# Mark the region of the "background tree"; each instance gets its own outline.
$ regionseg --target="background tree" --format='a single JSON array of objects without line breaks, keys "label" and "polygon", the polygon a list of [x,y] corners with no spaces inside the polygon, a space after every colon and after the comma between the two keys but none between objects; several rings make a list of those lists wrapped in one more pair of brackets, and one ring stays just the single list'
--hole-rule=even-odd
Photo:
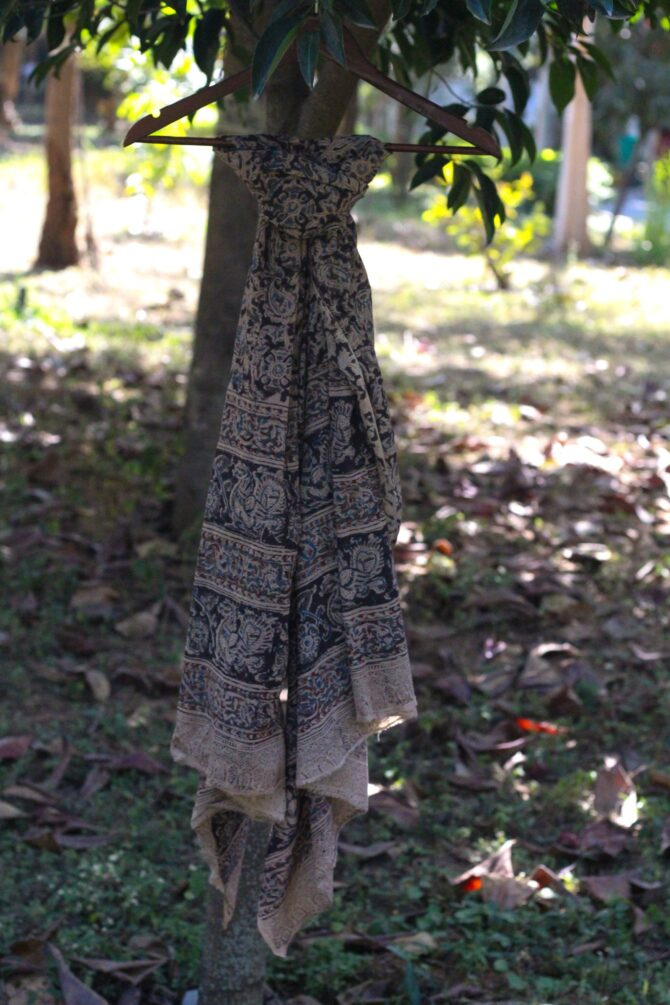
[{"label": "background tree", "polygon": [[19,90],[20,80],[20,72],[25,46],[21,37],[0,45],[0,137],[14,129],[18,123],[18,117],[15,106],[15,101]]},{"label": "background tree", "polygon": [[77,202],[72,167],[73,125],[76,109],[79,78],[76,51],[68,51],[67,58],[59,65],[56,73],[50,75],[47,81],[45,99],[45,152],[46,156],[48,200],[35,266],[56,269],[64,268],[79,263],[79,253],[76,239],[77,217]]}]

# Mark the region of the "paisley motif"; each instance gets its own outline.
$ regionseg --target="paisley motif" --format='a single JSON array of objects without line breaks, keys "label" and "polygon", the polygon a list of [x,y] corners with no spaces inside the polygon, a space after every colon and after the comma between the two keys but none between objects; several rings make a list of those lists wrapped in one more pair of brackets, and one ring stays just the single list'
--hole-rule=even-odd
[{"label": "paisley motif", "polygon": [[258,930],[275,953],[282,956],[301,924],[331,903],[339,831],[348,820],[367,809],[367,736],[417,714],[392,554],[400,519],[401,502],[394,437],[374,346],[370,288],[358,251],[351,207],[363,194],[385,157],[384,144],[369,135],[306,140],[285,136],[256,135],[225,140],[214,149],[242,177],[258,201],[259,223],[238,326],[231,374],[211,476],[197,558],[171,754],[199,771],[199,779],[191,822],[210,870],[209,880],[223,893],[225,924],[232,918],[250,818],[272,822],[258,908]]}]

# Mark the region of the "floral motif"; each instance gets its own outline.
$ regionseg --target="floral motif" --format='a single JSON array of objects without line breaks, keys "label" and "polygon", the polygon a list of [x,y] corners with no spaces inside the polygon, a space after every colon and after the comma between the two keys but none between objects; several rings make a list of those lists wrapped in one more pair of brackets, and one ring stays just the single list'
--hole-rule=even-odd
[{"label": "floral motif", "polygon": [[345,822],[367,807],[367,736],[416,712],[392,552],[400,516],[400,496],[394,438],[374,345],[369,284],[357,248],[351,211],[386,156],[384,146],[371,136],[308,139],[262,136],[228,138],[216,151],[245,181],[258,200],[259,223],[238,326],[233,362],[204,515],[171,752],[175,760],[190,764],[201,773],[191,821],[210,867],[210,879],[224,894],[224,923],[232,915],[250,818],[272,821],[258,909],[258,928],[274,952],[283,955],[301,923],[330,904],[338,834]]}]

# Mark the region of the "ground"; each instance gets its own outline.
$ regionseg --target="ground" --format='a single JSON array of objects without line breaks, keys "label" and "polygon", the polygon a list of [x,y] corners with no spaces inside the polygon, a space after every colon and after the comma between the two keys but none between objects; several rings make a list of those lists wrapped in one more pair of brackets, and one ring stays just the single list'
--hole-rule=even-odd
[{"label": "ground", "polygon": [[[397,553],[421,717],[370,742],[372,809],[344,831],[334,905],[301,934],[286,961],[272,960],[268,979],[280,1002],[301,994],[325,1005],[383,1002],[661,1005],[670,1001],[667,851],[670,846],[668,539],[670,533],[666,271],[574,263],[561,269],[543,260],[517,263],[509,292],[494,291],[479,260],[448,254],[440,235],[379,209],[384,194],[372,192],[360,207],[361,250],[373,287],[377,340],[401,452],[406,518]],[[172,538],[170,514],[205,220],[203,191],[189,186],[146,209],[122,195],[128,162],[119,151],[94,151],[85,160],[97,260],[60,273],[30,273],[44,203],[38,154],[0,159],[0,186],[13,195],[2,208],[0,307],[3,423],[0,641],[6,697],[0,719],[0,916],[9,1002],[75,1000],[69,972],[110,1002],[172,1004],[197,983],[206,874],[188,826],[196,776],[172,763],[168,753],[196,537]],[[60,989],[55,957],[42,952],[46,939],[62,953]]]}]

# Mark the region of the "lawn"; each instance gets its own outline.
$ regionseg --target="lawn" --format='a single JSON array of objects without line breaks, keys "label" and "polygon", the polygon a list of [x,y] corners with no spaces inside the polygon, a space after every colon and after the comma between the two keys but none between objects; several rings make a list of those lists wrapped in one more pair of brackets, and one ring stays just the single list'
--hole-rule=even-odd
[{"label": "lawn", "polygon": [[[335,904],[299,936],[286,961],[272,960],[267,980],[281,1003],[303,994],[322,1005],[454,1003],[667,1005],[670,1001],[668,862],[670,835],[669,577],[670,489],[667,271],[584,263],[518,262],[509,292],[495,291],[479,260],[449,254],[434,231],[379,216],[371,193],[360,209],[361,250],[373,287],[377,341],[401,451],[406,516],[396,553],[420,704],[420,719],[371,741],[371,811],[345,828],[338,868]],[[197,983],[206,876],[189,824],[196,774],[171,763],[168,753],[196,540],[171,537],[170,516],[204,228],[204,192],[156,197],[148,226],[137,228],[137,207],[122,196],[125,162],[97,150],[89,161],[91,219],[98,243],[97,260],[61,273],[29,273],[44,202],[37,160],[0,160],[0,183],[15,196],[2,210],[3,229],[17,238],[0,246],[1,395],[2,400],[0,650],[6,699],[0,717],[0,948],[11,1005],[62,1001],[55,961],[42,950],[46,939],[59,948],[72,973],[111,1003],[174,1005]]]}]

